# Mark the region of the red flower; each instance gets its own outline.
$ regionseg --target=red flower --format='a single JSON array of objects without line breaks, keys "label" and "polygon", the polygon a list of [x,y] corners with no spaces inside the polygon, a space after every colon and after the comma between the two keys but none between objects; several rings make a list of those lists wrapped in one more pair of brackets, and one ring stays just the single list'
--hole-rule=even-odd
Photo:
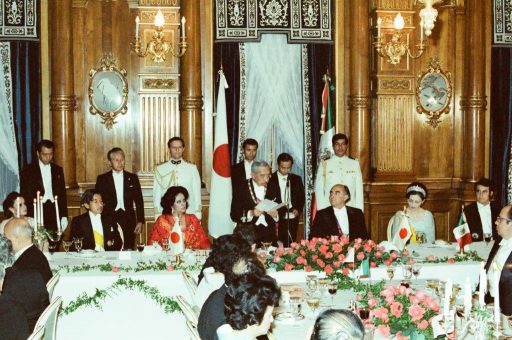
[{"label": "red flower", "polygon": [[167,266],[166,270],[169,271],[174,271],[175,267],[174,269],[174,266],[170,265],[168,266]]},{"label": "red flower", "polygon": [[399,302],[392,302],[390,308],[391,314],[393,314],[396,318],[400,318],[401,314],[402,316],[403,308],[403,304],[402,304]]},{"label": "red flower", "polygon": [[333,264],[334,267],[339,268],[341,266],[341,262],[339,261],[334,261]]},{"label": "red flower", "polygon": [[119,272],[120,270],[120,268],[115,266],[111,266],[113,267],[111,268],[112,272]]},{"label": "red flower", "polygon": [[377,266],[378,265],[374,262],[370,262],[370,267],[372,268],[376,268]]},{"label": "red flower", "polygon": [[389,326],[385,325],[379,325],[377,328],[377,329],[381,335],[385,338],[389,338],[391,335]]},{"label": "red flower", "polygon": [[332,249],[333,251],[338,253],[342,251],[343,249],[342,245],[338,243],[336,243],[332,245]]},{"label": "red flower", "polygon": [[333,257],[333,253],[332,252],[329,252],[325,253],[325,258],[328,259],[332,258]]},{"label": "red flower", "polygon": [[413,305],[409,307],[408,312],[412,319],[412,321],[416,321],[422,319],[423,316],[425,312],[425,309],[418,305]]},{"label": "red flower", "polygon": [[403,256],[409,256],[409,252],[407,248],[403,248],[405,249],[402,251]]},{"label": "red flower", "polygon": [[311,272],[312,271],[312,267],[308,265],[308,266],[305,267],[305,271],[307,272]]},{"label": "red flower", "polygon": [[314,260],[318,259],[318,255],[314,254],[312,256],[312,260]]},{"label": "red flower", "polygon": [[291,264],[287,264],[289,263],[285,264],[285,268],[284,266],[285,271],[290,271],[294,269],[296,267]]},{"label": "red flower", "polygon": [[300,250],[300,252],[299,252],[301,256],[305,256],[306,255],[306,251],[304,250]]},{"label": "red flower", "polygon": [[325,266],[325,264],[321,259],[317,259],[316,261],[318,266],[320,266],[322,268],[326,267]]},{"label": "red flower", "polygon": [[345,255],[344,254],[340,254],[339,256],[338,254],[338,260],[342,262],[344,261],[345,257]]},{"label": "red flower", "polygon": [[343,268],[342,271],[343,274],[347,276],[348,276],[350,272],[348,268]]},{"label": "red flower", "polygon": [[328,246],[324,244],[325,245],[321,245],[318,249],[318,250],[321,254],[325,254],[328,250]]},{"label": "red flower", "polygon": [[274,263],[278,263],[281,259],[279,256],[275,256],[273,260]]},{"label": "red flower", "polygon": [[423,330],[424,330],[429,326],[429,322],[426,320],[422,320],[418,325],[418,329]]},{"label": "red flower", "polygon": [[332,269],[331,264],[330,266],[329,264],[325,266],[324,271],[327,275],[329,275],[333,273],[333,267]]},{"label": "red flower", "polygon": [[359,252],[357,255],[357,260],[361,261],[365,258],[365,254],[363,252]]},{"label": "red flower", "polygon": [[455,259],[453,258],[449,258],[447,262],[449,264],[454,264],[455,263]]}]

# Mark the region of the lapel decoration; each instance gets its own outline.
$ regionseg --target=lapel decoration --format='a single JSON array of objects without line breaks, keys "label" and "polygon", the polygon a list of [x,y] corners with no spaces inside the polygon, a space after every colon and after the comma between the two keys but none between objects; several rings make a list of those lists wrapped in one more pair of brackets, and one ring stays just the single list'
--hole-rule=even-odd
[{"label": "lapel decoration", "polygon": [[[248,181],[247,182],[250,194],[253,201],[256,205],[260,203],[260,200],[256,197],[252,183],[252,179]],[[265,197],[266,193],[267,188],[265,186],[264,188],[264,195]]]}]

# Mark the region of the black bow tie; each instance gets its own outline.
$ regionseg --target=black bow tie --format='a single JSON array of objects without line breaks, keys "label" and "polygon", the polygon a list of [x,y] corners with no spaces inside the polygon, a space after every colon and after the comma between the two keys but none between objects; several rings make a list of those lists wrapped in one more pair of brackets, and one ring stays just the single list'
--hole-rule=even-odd
[{"label": "black bow tie", "polygon": [[175,165],[179,165],[181,162],[181,160],[176,160],[178,161],[172,160],[171,159],[171,163]]}]

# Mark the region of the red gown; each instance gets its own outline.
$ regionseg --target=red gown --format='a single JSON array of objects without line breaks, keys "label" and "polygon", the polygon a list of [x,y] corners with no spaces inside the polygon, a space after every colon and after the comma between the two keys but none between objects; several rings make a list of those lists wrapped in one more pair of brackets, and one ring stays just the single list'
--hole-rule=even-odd
[{"label": "red gown", "polygon": [[[200,224],[200,222],[194,214],[184,214],[185,222],[185,227],[182,227],[182,231],[184,239],[185,247],[187,249],[209,249],[211,246],[207,235],[204,229]],[[151,245],[155,242],[159,242],[163,239],[167,238],[171,236],[171,231],[175,223],[174,215],[160,215],[156,221],[153,227],[148,244]]]}]

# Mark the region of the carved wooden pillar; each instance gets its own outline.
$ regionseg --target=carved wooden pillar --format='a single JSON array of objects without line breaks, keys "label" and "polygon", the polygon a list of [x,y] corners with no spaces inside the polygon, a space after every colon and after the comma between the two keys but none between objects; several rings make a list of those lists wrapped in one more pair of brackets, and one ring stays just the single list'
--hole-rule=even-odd
[{"label": "carved wooden pillar", "polygon": [[180,134],[186,144],[184,158],[196,164],[200,173],[202,169],[202,109],[203,103],[201,89],[201,61],[200,8],[195,1],[182,1],[181,14],[186,17],[186,36],[189,43],[187,51],[181,59],[180,69]]},{"label": "carved wooden pillar", "polygon": [[351,20],[350,49],[350,91],[349,100],[350,122],[350,154],[359,160],[363,177],[363,181],[368,181],[370,174],[370,156],[369,152],[370,148],[370,62],[369,58],[370,38],[370,33],[368,20],[369,10],[369,4],[368,0],[350,2]]},{"label": "carved wooden pillar", "polygon": [[76,108],[76,98],[74,92],[73,61],[72,6],[72,1],[66,0],[54,0],[49,2],[49,11],[54,18],[60,18],[57,20],[53,20],[51,30],[49,31],[52,43],[51,60],[51,83],[50,102],[52,138],[56,145],[54,152],[54,158],[55,162],[63,167],[67,187],[72,187],[76,185],[76,175],[75,166],[76,162],[74,142],[75,138],[74,133],[74,112]]},{"label": "carved wooden pillar", "polygon": [[462,176],[464,180],[473,182],[484,176],[485,172],[485,166],[484,162],[485,158],[485,115],[487,103],[485,89],[485,71],[486,67],[485,38],[485,1],[475,0],[468,0],[466,3],[466,35],[465,44],[466,48],[464,72],[465,76],[463,94],[460,103],[463,114],[464,130],[463,149],[464,147],[463,172]]}]

